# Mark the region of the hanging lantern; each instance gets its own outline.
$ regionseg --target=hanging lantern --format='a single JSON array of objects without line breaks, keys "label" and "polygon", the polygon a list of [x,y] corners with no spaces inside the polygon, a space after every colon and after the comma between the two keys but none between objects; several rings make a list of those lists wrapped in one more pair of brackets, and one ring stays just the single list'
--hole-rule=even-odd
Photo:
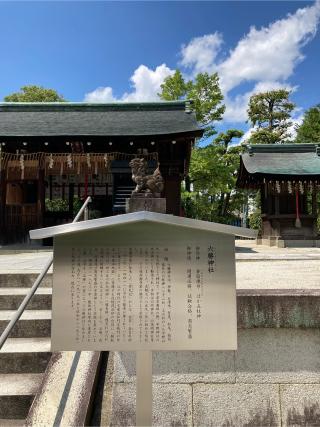
[{"label": "hanging lantern", "polygon": [[293,190],[292,192],[292,185],[291,181],[288,181],[288,193],[291,194],[292,194]]},{"label": "hanging lantern", "polygon": [[279,181],[276,181],[276,185],[275,183],[277,193],[279,194],[281,191],[281,187]]}]

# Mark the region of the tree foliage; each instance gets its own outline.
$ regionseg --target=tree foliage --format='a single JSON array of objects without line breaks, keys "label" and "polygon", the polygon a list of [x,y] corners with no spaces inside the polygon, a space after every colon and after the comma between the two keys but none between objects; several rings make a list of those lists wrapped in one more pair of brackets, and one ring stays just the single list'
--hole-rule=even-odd
[{"label": "tree foliage", "polygon": [[62,96],[57,93],[54,89],[48,89],[41,86],[31,85],[28,85],[21,87],[20,92],[13,93],[4,97],[4,102],[63,102],[66,100]]},{"label": "tree foliage", "polygon": [[298,127],[297,131],[296,142],[303,143],[320,143],[320,103],[314,107],[310,108],[305,114],[302,124]]},{"label": "tree foliage", "polygon": [[219,86],[219,79],[217,73],[210,74],[206,73],[199,73],[194,80],[186,81],[179,70],[176,70],[174,74],[166,78],[161,86],[160,98],[167,101],[171,100],[188,99],[193,101],[191,108],[194,110],[197,120],[203,127],[205,131],[205,137],[216,133],[213,122],[221,120],[226,107],[222,104],[223,96]]},{"label": "tree foliage", "polygon": [[158,93],[162,100],[170,101],[174,100],[185,99],[192,83],[193,82],[185,82],[185,81],[180,70],[176,70],[174,74],[165,78],[163,83],[161,85],[161,93]]},{"label": "tree foliage", "polygon": [[[198,145],[192,151],[189,174],[185,182],[185,186],[182,197],[185,214],[189,217],[220,222],[231,222],[235,217],[235,212],[242,202],[242,193],[235,190],[236,175],[239,164],[239,157],[240,147],[231,147],[234,138],[240,138],[244,132],[232,129],[218,135],[206,146],[202,147]],[[207,138],[217,133],[213,123],[222,119],[225,108],[222,102],[223,98],[219,85],[219,79],[217,74],[200,73],[191,81],[185,81],[180,71],[176,70],[174,74],[166,78],[161,86],[160,97],[165,100],[173,100],[186,99],[193,100],[192,107],[195,113],[197,121],[203,126]]]},{"label": "tree foliage", "polygon": [[290,120],[292,110],[295,108],[295,104],[289,100],[290,92],[284,89],[280,89],[259,93],[250,97],[247,113],[248,113],[249,120],[255,129],[250,136],[248,142],[254,144],[269,144],[286,142],[289,136],[288,129],[292,124]]},{"label": "tree foliage", "polygon": [[236,217],[236,211],[239,211],[244,200],[243,193],[235,190],[235,186],[239,164],[239,155],[242,150],[242,146],[229,146],[234,138],[238,138],[242,136],[242,131],[232,129],[225,133],[221,133],[208,145],[204,147],[196,147],[192,153],[190,168],[190,178],[192,185],[192,192],[185,191],[183,194],[184,205],[187,216],[200,219],[219,222],[232,222]]}]

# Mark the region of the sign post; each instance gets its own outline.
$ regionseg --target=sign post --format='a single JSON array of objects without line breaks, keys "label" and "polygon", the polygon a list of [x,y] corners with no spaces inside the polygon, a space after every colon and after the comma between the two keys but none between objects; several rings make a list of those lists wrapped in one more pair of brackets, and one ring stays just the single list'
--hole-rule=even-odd
[{"label": "sign post", "polygon": [[137,351],[136,354],[136,426],[142,427],[145,426],[152,426],[152,351],[145,350],[147,351]]},{"label": "sign post", "polygon": [[240,228],[145,211],[37,230],[30,233],[32,238],[54,237],[54,259],[52,325],[52,351],[75,351],[79,350],[102,351],[136,351],[137,384],[136,421],[138,426],[152,426],[152,351],[181,350],[235,350],[237,346],[236,300],[234,238],[235,234],[253,238],[256,232]]}]

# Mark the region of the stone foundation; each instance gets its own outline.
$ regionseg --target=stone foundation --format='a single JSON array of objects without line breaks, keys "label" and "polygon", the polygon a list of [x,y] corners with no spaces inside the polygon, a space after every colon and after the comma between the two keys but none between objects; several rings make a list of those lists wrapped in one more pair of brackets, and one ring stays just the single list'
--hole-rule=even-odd
[{"label": "stone foundation", "polygon": [[259,245],[263,245],[271,247],[287,248],[288,247],[305,248],[320,247],[320,240],[318,239],[284,239],[280,237],[271,237],[269,238],[257,238],[256,240],[256,244]]},{"label": "stone foundation", "polygon": [[141,211],[148,211],[160,213],[166,213],[166,198],[158,198],[146,197],[142,195],[141,197],[133,197],[129,199],[126,199],[126,213],[129,213]]}]

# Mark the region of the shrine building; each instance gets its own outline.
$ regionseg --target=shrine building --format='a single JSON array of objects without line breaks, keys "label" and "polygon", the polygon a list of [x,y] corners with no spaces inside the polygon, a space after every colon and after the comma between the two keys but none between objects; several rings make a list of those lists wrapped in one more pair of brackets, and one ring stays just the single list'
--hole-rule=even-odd
[{"label": "shrine building", "polygon": [[271,144],[269,145],[256,145],[248,146],[247,152],[241,155],[240,166],[237,183],[237,187],[252,190],[260,190],[261,200],[261,235],[257,242],[281,247],[294,246],[320,246],[319,236],[317,226],[317,195],[320,184],[320,144]]},{"label": "shrine building", "polygon": [[30,229],[58,225],[71,221],[86,196],[92,196],[91,213],[95,218],[125,213],[125,199],[130,197],[135,185],[131,177],[130,160],[136,157],[147,159],[151,174],[160,164],[160,170],[164,180],[164,188],[162,196],[166,199],[166,213],[180,215],[180,193],[181,183],[188,171],[192,146],[197,138],[202,136],[203,132],[197,123],[188,101],[168,102],[94,104],[86,103],[0,103],[0,166],[1,172],[0,195],[0,244],[26,241]]}]

